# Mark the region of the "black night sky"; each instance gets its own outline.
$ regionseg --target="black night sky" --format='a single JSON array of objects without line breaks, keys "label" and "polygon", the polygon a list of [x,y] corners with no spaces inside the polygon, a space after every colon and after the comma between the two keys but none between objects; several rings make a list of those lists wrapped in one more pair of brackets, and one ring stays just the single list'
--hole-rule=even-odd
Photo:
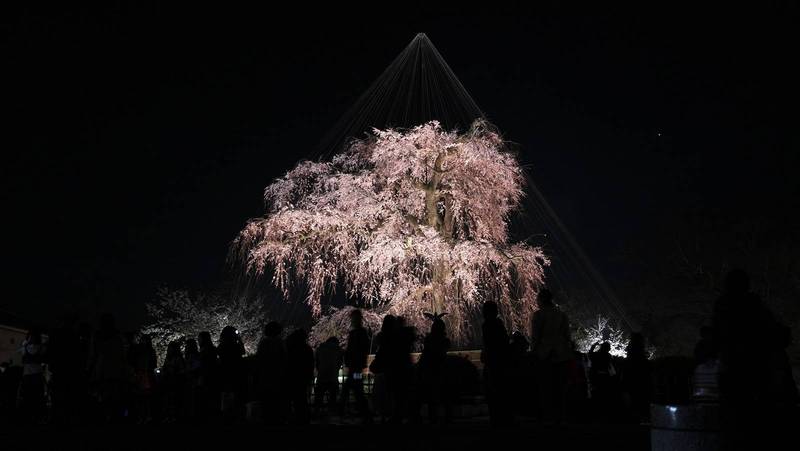
[{"label": "black night sky", "polygon": [[798,238],[798,133],[797,6],[746,10],[680,8],[669,2],[654,10],[559,11],[541,7],[506,9],[433,8],[422,2],[401,9],[414,13],[369,8],[335,17],[308,4],[284,11],[263,1],[261,9],[206,9],[196,2],[184,6],[110,6],[99,10],[6,5],[2,16],[5,127],[2,170],[4,281],[3,308],[27,317],[52,318],[75,305],[91,316],[104,309],[117,313],[129,327],[144,318],[143,304],[160,284],[210,290],[227,279],[225,259],[229,244],[248,218],[262,214],[262,189],[272,180],[312,153],[321,137],[417,32],[425,31],[485,113],[520,149],[539,186],[609,282],[615,285],[632,274],[614,257],[637,241],[659,240],[688,207],[714,215],[759,217]]}]

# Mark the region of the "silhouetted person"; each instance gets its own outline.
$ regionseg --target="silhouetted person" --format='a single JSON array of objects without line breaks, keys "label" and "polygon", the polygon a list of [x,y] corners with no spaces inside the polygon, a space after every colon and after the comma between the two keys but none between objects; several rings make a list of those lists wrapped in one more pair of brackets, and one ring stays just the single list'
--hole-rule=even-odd
[{"label": "silhouetted person", "polygon": [[365,395],[363,389],[363,372],[367,365],[367,360],[370,347],[369,337],[367,332],[363,325],[363,318],[361,310],[355,308],[351,313],[351,329],[348,335],[348,340],[345,352],[344,359],[345,366],[347,370],[347,375],[343,387],[340,407],[343,411],[347,403],[351,392],[353,393],[356,399],[356,404],[359,414],[365,422],[371,422],[371,416]]},{"label": "silhouetted person", "polygon": [[294,422],[298,424],[305,424],[309,423],[308,389],[314,378],[314,357],[312,348],[307,342],[307,333],[302,329],[297,329],[288,336],[286,341],[287,359],[287,382],[286,387]]},{"label": "silhouetted person", "polygon": [[800,398],[798,392],[797,386],[794,380],[791,364],[786,349],[793,341],[790,328],[782,324],[777,324],[777,328],[775,336],[775,345],[770,351],[770,376],[769,385],[770,389],[767,394],[770,403],[775,404],[781,408],[796,406]]},{"label": "silhouetted person", "polygon": [[759,381],[764,381],[763,375],[766,364],[763,350],[768,344],[766,339],[770,333],[763,314],[760,299],[750,291],[749,278],[744,271],[734,270],[727,275],[722,295],[714,304],[714,338],[719,347],[719,355],[723,365],[721,377],[723,396],[727,398],[736,397],[747,403],[756,400]]},{"label": "silhouetted person", "polygon": [[161,368],[160,377],[163,396],[164,409],[163,422],[167,423],[176,422],[182,407],[182,401],[186,378],[186,362],[181,351],[181,343],[177,340],[169,343],[163,365]]},{"label": "silhouetted person", "polygon": [[442,318],[445,314],[425,314],[432,322],[430,332],[424,337],[423,347],[418,364],[419,380],[419,398],[427,403],[430,422],[434,424],[438,422],[440,408],[444,407],[445,422],[449,422],[451,414],[449,400],[445,393],[445,363],[450,345],[450,341],[447,336],[445,323]]},{"label": "silhouetted person", "polygon": [[200,391],[202,372],[202,361],[196,339],[191,338],[186,341],[184,348],[184,360],[186,368],[186,384],[184,394],[184,415],[188,417],[197,417],[201,395]]},{"label": "silhouetted person", "polygon": [[220,403],[219,396],[219,387],[218,378],[219,370],[218,351],[212,341],[210,333],[207,331],[199,332],[198,339],[198,343],[200,358],[200,379],[199,388],[200,396],[199,405],[201,418],[207,419],[218,412]]},{"label": "silhouetted person", "polygon": [[579,351],[575,342],[570,343],[572,351],[572,356],[567,365],[567,414],[570,420],[581,420],[585,418],[587,399],[588,401],[588,371],[589,365],[587,356]]},{"label": "silhouetted person", "polygon": [[774,427],[782,418],[776,418],[777,407],[785,401],[796,402],[796,388],[785,364],[786,360],[785,347],[792,341],[787,329],[777,322],[770,311],[750,289],[749,277],[744,271],[736,269],[726,275],[722,296],[715,302],[713,322],[714,340],[718,346],[720,363],[719,385],[723,419],[723,446],[731,449],[744,445],[753,447],[758,436],[747,433],[769,424]]},{"label": "silhouetted person", "polygon": [[339,371],[342,365],[343,359],[343,354],[339,344],[338,338],[332,336],[319,346],[315,355],[316,373],[316,380],[314,402],[316,408],[319,409],[323,408],[324,397],[328,395],[328,406],[330,411],[332,411],[337,402],[339,389]]},{"label": "silhouetted person", "polygon": [[279,322],[271,321],[265,327],[262,339],[259,343],[256,356],[258,363],[258,385],[259,395],[262,405],[262,410],[265,421],[271,423],[281,423],[284,419],[287,409],[286,404],[288,400],[285,390],[287,357],[285,343],[281,336],[283,328]]},{"label": "silhouetted person", "polygon": [[148,335],[142,335],[136,343],[132,343],[128,349],[128,360],[133,372],[134,405],[138,423],[150,423],[153,419],[152,405],[156,382],[157,358],[151,339]]},{"label": "silhouetted person", "polygon": [[525,357],[530,347],[530,343],[523,333],[519,331],[515,331],[512,335],[510,341],[509,348],[512,359],[521,359]]},{"label": "silhouetted person", "polygon": [[388,421],[392,412],[391,405],[391,401],[387,384],[387,368],[390,357],[391,349],[391,340],[396,328],[396,317],[390,314],[388,314],[383,317],[381,329],[374,339],[376,350],[374,358],[370,365],[370,372],[373,376],[373,390],[372,394],[373,406],[379,415],[382,422]]},{"label": "silhouetted person", "polygon": [[510,404],[514,412],[519,414],[523,413],[528,414],[528,410],[532,407],[538,408],[538,399],[534,392],[538,392],[538,386],[535,382],[533,355],[529,352],[530,343],[525,335],[520,331],[516,331],[511,335],[509,347],[509,377],[512,379],[508,382],[514,387],[515,394],[511,399]]},{"label": "silhouetted person", "polygon": [[[412,394],[411,389],[413,378],[413,363],[411,357],[416,338],[415,328],[406,325],[404,316],[395,317],[393,330],[389,337],[388,346],[386,376],[388,394],[391,413],[389,421],[399,425],[410,412]],[[409,418],[414,421],[418,420],[418,414]]]},{"label": "silhouetted person", "polygon": [[95,337],[91,361],[91,377],[92,383],[95,388],[103,415],[103,419],[107,422],[115,422],[123,417],[123,406],[124,392],[130,376],[130,369],[126,357],[125,347],[122,336],[117,330],[114,318],[111,314],[104,314],[101,318]]},{"label": "silhouetted person", "polygon": [[73,424],[82,417],[79,406],[84,402],[82,393],[86,387],[84,380],[86,362],[81,360],[81,354],[79,337],[72,321],[68,320],[49,337],[47,350],[48,358],[48,365],[51,375],[49,387],[52,409],[52,418],[54,423],[65,424]]},{"label": "silhouetted person", "polygon": [[21,411],[26,422],[37,423],[44,420],[45,400],[45,387],[44,366],[46,354],[46,347],[42,340],[41,332],[34,327],[29,332],[19,351],[22,355],[22,363],[23,369],[20,390]]},{"label": "silhouetted person", "polygon": [[218,350],[221,399],[221,409],[223,414],[228,418],[236,416],[241,405],[244,385],[244,366],[243,357],[245,353],[245,348],[235,328],[231,326],[225,326],[220,334]]},{"label": "silhouetted person", "polygon": [[[616,389],[617,371],[612,359],[610,352],[611,346],[609,342],[605,341],[602,344],[598,343],[593,343],[589,351],[591,395],[596,414],[599,418],[607,420],[615,415],[616,404],[615,399]],[[595,351],[598,344],[600,345],[599,350]]]},{"label": "silhouetted person", "polygon": [[483,315],[484,321],[482,326],[483,340],[483,349],[481,355],[481,359],[484,365],[484,379],[490,419],[493,426],[502,426],[511,424],[514,418],[511,410],[509,397],[511,393],[508,386],[509,352],[509,338],[505,327],[498,315],[498,305],[492,301],[486,301],[483,306]]},{"label": "silhouetted person", "polygon": [[644,422],[649,416],[649,409],[652,393],[652,370],[645,344],[645,337],[639,332],[632,333],[626,351],[626,356],[622,364],[621,384],[630,404],[632,418]]},{"label": "silhouetted person", "polygon": [[17,403],[22,376],[23,367],[16,365],[12,365],[12,361],[0,362],[0,420],[9,425],[15,423],[15,407]]},{"label": "silhouetted person", "polygon": [[700,328],[700,339],[695,346],[693,354],[695,363],[692,378],[692,397],[697,401],[719,401],[719,376],[720,368],[718,348],[717,344],[715,340],[713,327],[705,325]]},{"label": "silhouetted person", "polygon": [[700,330],[700,339],[696,345],[693,354],[697,365],[703,364],[707,362],[718,358],[718,347],[715,341],[713,328],[710,326],[702,326]]},{"label": "silhouetted person", "polygon": [[77,389],[77,402],[73,407],[77,411],[78,419],[88,419],[90,414],[90,398],[89,393],[91,356],[93,351],[93,342],[94,332],[90,323],[86,322],[81,322],[77,328],[77,335],[78,341],[74,356],[77,363],[80,367],[80,373],[77,382],[79,386]]},{"label": "silhouetted person", "polygon": [[534,313],[532,321],[532,330],[533,354],[536,360],[538,395],[541,418],[550,421],[560,421],[564,419],[566,404],[566,387],[568,363],[572,356],[570,345],[569,321],[565,313],[560,310],[553,302],[552,293],[546,289],[542,289],[537,298],[538,310]]}]

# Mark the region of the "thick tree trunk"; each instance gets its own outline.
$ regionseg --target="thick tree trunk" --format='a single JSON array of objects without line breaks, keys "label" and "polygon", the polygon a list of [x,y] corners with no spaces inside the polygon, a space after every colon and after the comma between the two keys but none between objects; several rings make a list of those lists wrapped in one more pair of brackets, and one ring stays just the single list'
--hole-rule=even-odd
[{"label": "thick tree trunk", "polygon": [[432,279],[432,313],[437,314],[444,312],[444,308],[447,282],[449,269],[444,261],[439,261],[434,264]]},{"label": "thick tree trunk", "polygon": [[[425,203],[426,212],[425,223],[439,232],[446,241],[452,240],[453,218],[450,209],[451,199],[442,195],[439,191],[440,184],[444,174],[444,165],[447,154],[443,151],[437,157],[434,163],[433,174],[430,181],[425,187]],[[432,313],[437,314],[443,313],[445,307],[446,289],[449,279],[450,270],[444,261],[438,261],[433,264],[432,271],[432,278],[431,307]],[[444,214],[439,213],[439,202],[443,202]]]},{"label": "thick tree trunk", "polygon": [[425,197],[426,219],[427,225],[434,227],[437,231],[441,232],[442,226],[442,219],[438,210],[438,204],[441,199],[439,191],[439,185],[443,176],[443,168],[446,157],[446,153],[442,152],[437,157],[434,163],[433,172],[430,180],[425,188]]}]

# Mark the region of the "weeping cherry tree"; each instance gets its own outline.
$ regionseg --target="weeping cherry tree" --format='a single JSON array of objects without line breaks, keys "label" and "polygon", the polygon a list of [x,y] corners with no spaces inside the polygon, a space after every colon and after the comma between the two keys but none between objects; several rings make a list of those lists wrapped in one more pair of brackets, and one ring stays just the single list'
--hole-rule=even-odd
[{"label": "weeping cherry tree", "polygon": [[264,190],[268,212],[264,217],[250,221],[233,243],[234,252],[252,275],[271,274],[274,285],[287,297],[293,285],[300,281],[307,287],[306,301],[315,317],[321,316],[321,296],[341,284],[347,295],[383,313],[403,315],[417,327],[428,325],[423,313],[446,313],[450,336],[462,343],[469,335],[471,318],[485,300],[497,301],[504,320],[513,330],[528,330],[547,259],[540,248],[509,241],[507,222],[523,196],[523,172],[515,156],[506,150],[503,140],[486,121],[478,120],[464,133],[445,131],[434,121],[406,130],[374,130],[367,138],[354,140],[330,161],[304,161]]}]

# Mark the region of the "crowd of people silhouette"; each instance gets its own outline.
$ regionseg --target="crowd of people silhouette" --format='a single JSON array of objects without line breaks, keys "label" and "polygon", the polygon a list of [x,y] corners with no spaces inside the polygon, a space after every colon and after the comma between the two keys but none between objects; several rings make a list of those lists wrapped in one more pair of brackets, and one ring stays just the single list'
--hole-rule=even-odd
[{"label": "crowd of people silhouette", "polygon": [[[544,423],[597,421],[646,422],[656,390],[655,366],[649,358],[643,333],[631,333],[625,359],[611,355],[609,342],[594,343],[588,353],[580,353],[571,339],[569,317],[557,306],[550,291],[542,289],[533,319],[531,341],[521,332],[508,333],[494,301],[483,304],[481,364],[483,375],[465,358],[451,354],[444,314],[429,314],[430,330],[422,337],[399,316],[386,315],[375,337],[364,327],[361,310],[353,309],[346,344],[332,336],[313,350],[303,328],[285,334],[280,322],[267,323],[255,354],[249,357],[234,327],[223,328],[216,345],[208,332],[170,343],[161,366],[149,337],[120,333],[111,314],[103,316],[94,332],[88,324],[68,325],[52,331],[45,342],[41,330],[32,329],[21,349],[22,366],[4,364],[0,382],[0,412],[9,422],[58,424],[113,423],[232,422],[255,419],[271,424],[300,424],[346,417],[367,425],[376,421],[389,424],[447,424],[453,420],[456,408],[466,395],[485,400],[492,426],[514,426],[518,417],[533,417]],[[702,327],[694,357],[698,384],[706,401],[718,399],[723,412],[723,431],[731,441],[757,416],[795,409],[799,398],[785,349],[792,340],[788,328],[780,324],[750,288],[746,273],[733,270],[727,277],[722,295],[714,304],[712,324]]]}]

